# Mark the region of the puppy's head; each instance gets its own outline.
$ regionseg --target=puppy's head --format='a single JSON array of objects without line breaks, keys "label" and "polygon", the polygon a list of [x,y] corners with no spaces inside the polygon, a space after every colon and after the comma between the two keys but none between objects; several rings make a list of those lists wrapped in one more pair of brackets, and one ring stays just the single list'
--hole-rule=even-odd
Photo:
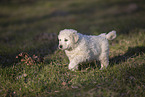
[{"label": "puppy's head", "polygon": [[76,30],[70,29],[63,29],[65,30],[61,30],[58,36],[59,42],[59,47],[58,45],[59,49],[66,50],[70,50],[74,48],[74,46],[77,42],[79,38],[79,36]]}]

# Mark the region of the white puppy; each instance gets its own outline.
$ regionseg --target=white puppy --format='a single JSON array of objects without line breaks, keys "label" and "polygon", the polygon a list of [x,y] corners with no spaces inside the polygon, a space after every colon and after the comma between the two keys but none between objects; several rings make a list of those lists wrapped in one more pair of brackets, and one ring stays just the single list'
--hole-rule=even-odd
[{"label": "white puppy", "polygon": [[101,69],[106,68],[108,66],[109,62],[109,45],[108,40],[114,40],[112,39],[116,38],[116,31],[113,31],[109,32],[106,36],[106,33],[101,34],[98,36],[84,35],[76,32],[78,31],[71,29],[63,29],[65,30],[61,30],[58,36],[59,42],[59,49],[65,50],[65,52],[68,57],[70,62],[68,68],[71,70],[77,70],[78,68],[78,64],[89,61],[98,60],[101,62]]}]

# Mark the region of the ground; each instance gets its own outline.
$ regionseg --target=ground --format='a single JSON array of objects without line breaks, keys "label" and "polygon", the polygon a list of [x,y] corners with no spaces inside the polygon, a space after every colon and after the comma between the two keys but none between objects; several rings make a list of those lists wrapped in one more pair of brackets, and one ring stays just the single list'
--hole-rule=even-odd
[{"label": "ground", "polygon": [[[69,96],[103,96],[107,97],[111,96],[116,97],[120,96],[123,97],[127,96],[134,97],[134,96],[141,97],[145,95],[144,91],[145,89],[145,73],[144,69],[145,65],[145,27],[145,11],[144,0],[128,0],[124,1],[120,0],[91,0],[87,1],[81,0],[72,0],[74,1],[66,0],[59,1],[57,0],[50,0],[48,1],[44,0],[38,1],[30,0],[8,0],[10,1],[1,0],[0,3],[0,72],[0,95],[5,96]],[[104,70],[99,71],[99,62],[95,62],[84,64],[80,64],[80,70],[75,72],[68,70],[68,64],[69,62],[64,52],[57,49],[58,42],[57,37],[59,31],[66,28],[70,28],[75,29],[81,33],[89,35],[98,35],[101,33],[108,32],[112,30],[117,30],[117,38],[114,40],[109,42],[110,44],[110,63],[108,68]]]}]

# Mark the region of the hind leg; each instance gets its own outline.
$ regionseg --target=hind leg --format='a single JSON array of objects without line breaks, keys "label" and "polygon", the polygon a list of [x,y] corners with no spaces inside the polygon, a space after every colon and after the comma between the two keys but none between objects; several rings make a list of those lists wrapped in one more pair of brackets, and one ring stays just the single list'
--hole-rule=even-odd
[{"label": "hind leg", "polygon": [[109,47],[108,42],[104,42],[103,44],[102,42],[102,49],[101,47],[102,51],[99,57],[99,58],[101,65],[101,66],[100,70],[104,69],[105,67],[106,69],[109,64]]},{"label": "hind leg", "polygon": [[109,64],[109,59],[108,54],[104,54],[106,53],[102,54],[100,60],[101,66],[100,70],[104,69],[105,67],[106,69]]}]

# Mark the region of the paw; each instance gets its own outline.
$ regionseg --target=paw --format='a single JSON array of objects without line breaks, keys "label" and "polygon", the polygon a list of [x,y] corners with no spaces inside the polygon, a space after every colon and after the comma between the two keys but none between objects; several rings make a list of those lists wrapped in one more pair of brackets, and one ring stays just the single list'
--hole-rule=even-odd
[{"label": "paw", "polygon": [[107,68],[107,67],[104,66],[99,69],[99,70],[103,70]]},{"label": "paw", "polygon": [[103,70],[104,68],[101,67],[99,70]]},{"label": "paw", "polygon": [[73,66],[73,67],[69,65],[68,69],[72,71],[74,71],[78,70],[78,66]]}]

